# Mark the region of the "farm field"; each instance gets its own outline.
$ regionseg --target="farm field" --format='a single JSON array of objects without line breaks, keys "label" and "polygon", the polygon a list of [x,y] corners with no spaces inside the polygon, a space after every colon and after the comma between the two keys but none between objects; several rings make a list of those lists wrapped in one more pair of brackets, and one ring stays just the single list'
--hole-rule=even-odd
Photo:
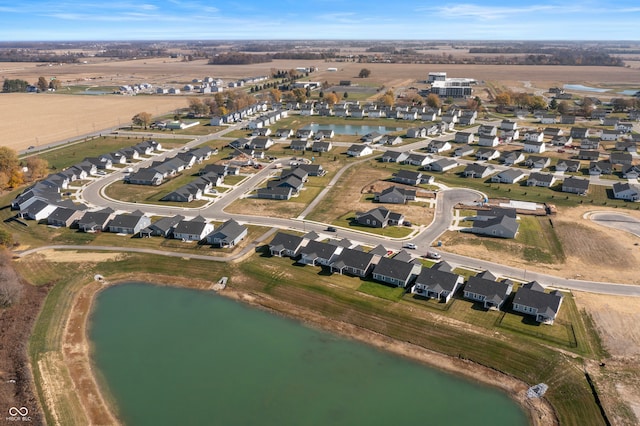
[{"label": "farm field", "polygon": [[[52,67],[40,67],[33,63],[3,63],[0,69],[3,78],[20,78],[34,83],[39,76],[55,77],[78,93],[77,86],[87,89],[148,82],[154,85],[171,85],[179,87],[195,78],[213,76],[228,80],[268,74],[274,69],[289,69],[301,66],[315,66],[319,69],[307,79],[337,84],[340,80],[350,80],[353,85],[365,85],[394,90],[397,94],[425,80],[429,71],[446,71],[450,77],[472,77],[481,82],[500,82],[493,86],[525,91],[540,90],[568,83],[619,89],[640,87],[640,64],[634,63],[628,67],[509,66],[483,65],[397,64],[328,62],[308,63],[310,61],[280,60],[261,64],[241,65],[207,65],[205,60],[189,62],[162,58],[158,59],[119,61],[96,60],[87,64],[68,64]],[[158,116],[179,108],[187,107],[187,95],[169,96],[72,95],[66,96],[63,89],[59,94],[1,94],[0,112],[4,118],[2,126],[5,145],[17,150],[23,150],[30,146],[37,146],[127,124],[135,113],[146,111]],[[371,77],[364,79],[356,78],[363,66],[371,70]],[[481,83],[476,89],[476,94],[482,96],[484,91]],[[328,72],[327,68],[337,68],[337,72]],[[605,94],[597,96],[613,96]]]}]

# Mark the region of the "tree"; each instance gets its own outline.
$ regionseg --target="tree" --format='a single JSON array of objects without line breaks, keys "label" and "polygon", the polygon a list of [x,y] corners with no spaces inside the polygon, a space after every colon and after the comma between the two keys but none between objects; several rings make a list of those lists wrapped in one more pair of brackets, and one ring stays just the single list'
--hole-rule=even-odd
[{"label": "tree", "polygon": [[59,80],[55,78],[53,78],[49,83],[49,89],[56,91],[62,88],[62,82]]},{"label": "tree", "polygon": [[556,98],[553,98],[549,104],[549,108],[555,110],[557,110],[558,106],[558,103]]},{"label": "tree", "polygon": [[27,158],[26,163],[29,175],[30,180],[37,180],[42,178],[48,174],[48,170],[49,166],[48,161],[44,159],[37,156],[32,156]]},{"label": "tree", "polygon": [[588,98],[585,97],[582,101],[582,105],[581,112],[584,117],[590,117],[592,112],[595,108],[595,107],[592,100]]},{"label": "tree", "polygon": [[292,90],[292,92],[294,97],[297,102],[305,102],[307,99],[306,92],[304,89],[300,88],[296,88]]},{"label": "tree", "polygon": [[22,170],[20,164],[16,151],[8,147],[0,147],[0,190],[8,187],[12,188],[21,185],[23,182]]},{"label": "tree", "polygon": [[346,99],[347,99],[349,95],[348,96],[348,92],[345,91],[343,95],[343,98]]},{"label": "tree", "polygon": [[440,108],[442,104],[442,102],[440,98],[437,94],[433,93],[432,93],[427,96],[426,101],[426,105],[432,108]]},{"label": "tree", "polygon": [[562,115],[566,115],[572,112],[572,107],[568,101],[564,100],[560,102],[559,101],[557,108],[558,113]]},{"label": "tree", "polygon": [[25,92],[29,84],[27,81],[19,79],[5,79],[3,85],[2,91],[6,93],[15,92]]},{"label": "tree", "polygon": [[502,92],[496,95],[494,100],[497,106],[497,111],[501,112],[506,108],[504,107],[510,106],[512,105],[512,101],[511,94],[508,92]]},{"label": "tree", "polygon": [[45,77],[41,76],[38,80],[36,85],[41,92],[46,92],[49,86],[49,84],[46,79]]},{"label": "tree", "polygon": [[370,70],[366,68],[362,68],[359,73],[359,77],[362,78],[367,78],[371,75],[371,71]]},{"label": "tree", "polygon": [[133,125],[141,127],[144,126],[145,130],[146,130],[151,123],[152,121],[152,115],[149,113],[145,112],[141,112],[133,116],[132,121]]},{"label": "tree", "polygon": [[[208,105],[199,98],[188,98],[188,107],[190,111],[196,116],[205,116],[210,113],[210,109]],[[146,129],[146,124],[145,127]]]},{"label": "tree", "polygon": [[530,97],[530,101],[529,99],[531,109],[536,110],[547,109],[548,105],[546,101],[543,96],[538,95],[537,95]]},{"label": "tree", "polygon": [[281,103],[282,95],[281,91],[276,88],[274,88],[270,90],[271,97],[272,97],[274,102],[279,103],[280,101]]},{"label": "tree", "polygon": [[324,96],[324,100],[327,104],[331,106],[337,103],[338,102],[338,98],[336,94],[333,92],[334,93],[329,93]]},{"label": "tree", "polygon": [[3,250],[0,254],[0,306],[6,307],[18,302],[23,292],[23,286],[17,273],[11,263],[11,255],[7,250]]},{"label": "tree", "polygon": [[395,102],[395,96],[392,90],[388,90],[381,96],[380,101],[386,106],[393,106]]}]

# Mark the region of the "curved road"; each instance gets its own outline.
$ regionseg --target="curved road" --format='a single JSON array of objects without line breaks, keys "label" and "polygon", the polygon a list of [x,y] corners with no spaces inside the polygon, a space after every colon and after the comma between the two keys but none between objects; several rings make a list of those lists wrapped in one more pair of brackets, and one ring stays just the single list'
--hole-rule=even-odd
[{"label": "curved road", "polygon": [[628,232],[636,236],[640,237],[640,220],[626,214],[603,212],[590,213],[589,218],[593,221],[602,226],[608,227]]},{"label": "curved road", "polygon": [[[201,208],[185,208],[165,206],[130,203],[109,199],[104,196],[104,189],[108,184],[123,178],[124,171],[120,170],[86,185],[81,191],[80,199],[95,207],[110,207],[116,210],[130,211],[141,208],[148,214],[166,216],[180,214],[187,216],[201,215],[213,220],[222,221],[232,218],[245,223],[273,228],[288,229],[305,232],[314,231],[335,238],[346,238],[361,244],[373,246],[381,244],[390,249],[399,250],[405,242],[411,242],[423,248],[430,246],[439,236],[449,228],[453,218],[453,206],[458,203],[473,202],[483,198],[482,194],[474,190],[459,188],[442,190],[438,194],[434,219],[429,226],[416,230],[410,239],[400,239],[381,236],[345,228],[338,228],[337,233],[326,233],[326,224],[308,221],[303,218],[318,204],[347,169],[361,161],[350,163],[338,171],[330,183],[304,211],[298,218],[275,218],[244,214],[228,214],[223,210],[233,201],[249,192],[267,178],[276,170],[276,164],[288,162],[288,157],[267,165],[260,171],[249,177],[215,201]],[[617,295],[640,296],[640,287],[629,285],[568,279],[506,266],[465,256],[446,253],[442,253],[442,258],[453,264],[479,270],[489,269],[496,274],[523,280],[537,280],[546,286]],[[167,253],[155,250],[133,249],[118,247],[74,246],[52,246],[51,248],[63,248],[145,252],[173,256],[199,258],[211,260],[226,261],[236,258],[195,255],[179,253]],[[202,144],[240,126],[239,124],[211,135],[197,138],[185,145],[191,147]],[[136,164],[134,170],[142,167],[153,161],[165,158],[177,151],[173,150],[164,152]],[[402,146],[402,150],[417,149],[429,142],[422,141],[414,144]],[[446,135],[441,139],[450,139],[452,135]],[[373,158],[368,156],[363,162]],[[267,238],[267,233],[261,239]]]}]

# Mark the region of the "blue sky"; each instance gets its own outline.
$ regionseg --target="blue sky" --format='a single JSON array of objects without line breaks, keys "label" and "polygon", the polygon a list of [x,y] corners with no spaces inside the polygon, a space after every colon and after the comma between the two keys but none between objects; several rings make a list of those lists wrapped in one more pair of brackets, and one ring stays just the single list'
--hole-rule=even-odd
[{"label": "blue sky", "polygon": [[25,2],[0,0],[0,41],[41,40],[173,40],[222,39],[391,39],[546,40],[640,40],[640,4],[639,0],[595,1],[553,1],[545,0],[524,4],[519,2],[498,0],[447,2],[397,0],[393,1],[359,0],[231,0],[210,1],[190,0],[118,0],[95,3],[79,0],[33,0]]}]

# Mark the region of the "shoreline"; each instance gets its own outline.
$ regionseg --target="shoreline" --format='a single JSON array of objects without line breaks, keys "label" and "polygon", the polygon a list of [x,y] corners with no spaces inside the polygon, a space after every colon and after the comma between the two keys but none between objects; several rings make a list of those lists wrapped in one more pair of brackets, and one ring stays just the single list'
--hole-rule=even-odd
[{"label": "shoreline", "polygon": [[[308,326],[361,342],[371,346],[412,360],[450,374],[501,390],[511,399],[518,404],[528,417],[530,424],[537,426],[559,424],[554,409],[545,399],[530,399],[526,397],[527,384],[513,377],[488,367],[463,359],[448,356],[347,323],[328,319],[317,313],[263,295],[237,290],[228,287],[217,294],[270,312],[297,320]],[[130,281],[145,282],[150,284],[211,291],[211,282],[189,280],[182,277],[170,277],[144,274],[132,276],[117,276],[105,283],[93,282],[85,286],[72,303],[64,331],[63,342],[64,361],[71,374],[75,388],[85,390],[79,397],[85,415],[90,424],[122,424],[117,417],[117,408],[113,399],[109,395],[104,383],[100,383],[92,358],[92,347],[88,333],[92,313],[97,295],[108,287]],[[76,332],[80,332],[80,344],[70,344],[77,337]]]}]

